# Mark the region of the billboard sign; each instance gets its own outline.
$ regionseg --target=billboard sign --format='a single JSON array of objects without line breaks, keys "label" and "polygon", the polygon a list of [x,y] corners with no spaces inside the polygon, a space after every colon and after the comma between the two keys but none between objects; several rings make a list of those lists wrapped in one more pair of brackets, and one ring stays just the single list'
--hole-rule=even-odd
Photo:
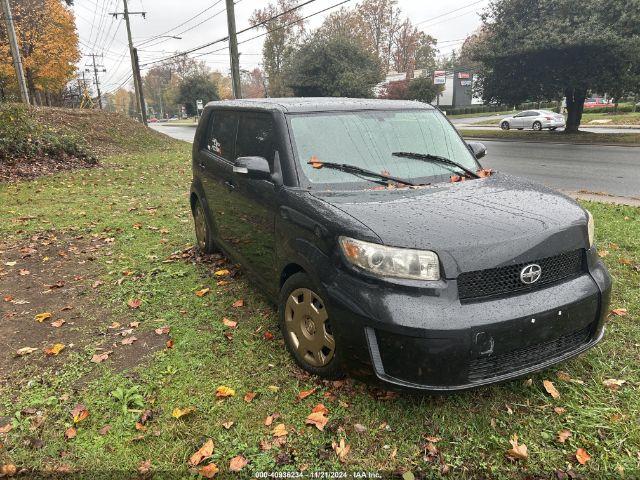
[{"label": "billboard sign", "polygon": [[434,84],[437,85],[444,85],[446,82],[446,72],[444,71],[434,71]]}]

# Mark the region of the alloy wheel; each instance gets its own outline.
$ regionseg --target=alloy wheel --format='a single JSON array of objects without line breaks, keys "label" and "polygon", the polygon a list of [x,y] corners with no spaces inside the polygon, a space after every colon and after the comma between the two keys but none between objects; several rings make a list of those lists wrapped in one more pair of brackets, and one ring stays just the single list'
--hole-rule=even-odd
[{"label": "alloy wheel", "polygon": [[286,334],[289,338],[293,347],[301,359],[313,367],[322,367],[328,365],[334,357],[335,349],[335,342],[328,319],[328,315],[323,302],[319,295],[307,288],[299,288],[290,293],[286,303],[285,318]]},{"label": "alloy wheel", "polygon": [[501,127],[502,130],[509,130],[510,128],[510,127],[509,123],[505,121],[506,122],[502,122]]},{"label": "alloy wheel", "polygon": [[533,128],[534,130],[538,131],[542,130],[542,126],[541,123],[536,121],[535,123],[534,121]]}]

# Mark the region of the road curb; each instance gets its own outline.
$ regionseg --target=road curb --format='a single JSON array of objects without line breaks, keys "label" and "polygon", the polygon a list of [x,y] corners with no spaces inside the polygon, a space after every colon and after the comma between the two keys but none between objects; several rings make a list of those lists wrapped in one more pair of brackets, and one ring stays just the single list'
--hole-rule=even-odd
[{"label": "road curb", "polygon": [[516,139],[510,139],[486,137],[462,136],[466,140],[472,140],[493,141],[500,142],[523,143],[549,144],[564,145],[575,145],[598,146],[625,147],[640,147],[640,144],[634,143],[629,144],[617,143],[599,143],[577,142],[539,141],[541,140]]},{"label": "road curb", "polygon": [[640,207],[640,198],[634,197],[627,197],[611,195],[603,193],[574,191],[564,191],[562,192],[575,199],[580,200],[619,205],[622,205],[636,207]]}]

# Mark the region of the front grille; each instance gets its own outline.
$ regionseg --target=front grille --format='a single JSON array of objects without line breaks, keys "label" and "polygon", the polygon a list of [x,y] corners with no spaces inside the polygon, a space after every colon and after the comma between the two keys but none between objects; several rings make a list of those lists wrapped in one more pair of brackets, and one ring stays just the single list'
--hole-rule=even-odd
[{"label": "front grille", "polygon": [[[534,261],[489,269],[462,273],[457,279],[459,298],[465,300],[509,294],[523,291],[532,290],[579,275],[583,270],[583,248]],[[528,285],[521,282],[520,275],[523,268],[533,263],[540,265],[542,273],[540,279],[533,284]]]},{"label": "front grille", "polygon": [[591,324],[580,330],[551,341],[534,345],[502,354],[476,359],[470,362],[468,378],[470,382],[476,382],[501,376],[521,370],[561,356],[578,348],[587,342],[590,337]]}]

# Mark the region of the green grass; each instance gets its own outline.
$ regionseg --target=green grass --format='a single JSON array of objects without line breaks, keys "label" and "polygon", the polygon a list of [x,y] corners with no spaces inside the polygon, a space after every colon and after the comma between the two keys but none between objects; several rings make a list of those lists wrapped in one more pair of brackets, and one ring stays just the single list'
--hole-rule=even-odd
[{"label": "green grass", "polygon": [[[442,437],[436,445],[453,478],[549,478],[570,465],[587,478],[615,478],[623,468],[629,479],[639,475],[640,352],[640,272],[633,266],[640,264],[640,211],[634,208],[593,203],[586,205],[596,217],[597,239],[615,280],[613,306],[627,308],[629,316],[611,318],[604,342],[584,356],[534,376],[530,387],[522,380],[449,396],[430,396],[404,393],[385,401],[376,398],[374,389],[357,382],[338,386],[300,375],[283,347],[274,311],[243,276],[220,288],[204,266],[183,262],[163,263],[169,254],[193,244],[192,224],[188,204],[190,176],[190,145],[170,143],[148,152],[110,157],[103,168],[77,171],[20,183],[0,185],[0,234],[7,242],[18,242],[39,231],[55,230],[58,235],[107,235],[115,239],[109,256],[96,253],[102,280],[103,304],[117,318],[136,317],[147,330],[168,323],[175,346],[155,354],[136,369],[114,374],[107,361],[95,366],[82,352],[69,355],[57,372],[44,368],[18,389],[7,386],[0,389],[0,416],[12,416],[29,406],[40,410],[48,417],[38,434],[43,448],[29,448],[27,440],[34,435],[24,420],[0,440],[0,463],[40,471],[65,465],[92,478],[132,478],[141,462],[148,459],[159,478],[189,477],[187,459],[210,437],[215,445],[212,458],[225,474],[232,456],[243,454],[250,462],[245,472],[307,469],[311,471],[410,471],[425,478],[439,478],[440,463],[424,460],[426,436]],[[122,406],[109,395],[114,389],[138,386],[147,407],[156,413],[145,434],[135,430],[136,413],[123,413]],[[259,442],[273,440],[264,418],[276,412],[289,431],[284,447],[263,451]],[[314,405],[321,402],[328,406],[330,423],[323,433],[303,423]],[[72,424],[69,412],[77,402],[85,404],[91,415],[79,425],[77,438],[67,441],[62,434]],[[512,463],[504,457],[514,433],[529,447],[529,460]],[[342,466],[329,445],[343,437],[352,449]],[[231,341],[224,337],[223,316],[240,321]],[[562,396],[555,401],[541,388],[543,379],[552,379]],[[601,385],[606,378],[623,378],[627,383],[616,393]],[[196,407],[196,412],[178,421],[170,416],[174,407]],[[214,393],[221,384],[235,388],[236,396],[221,401]],[[582,446],[593,458],[583,467],[571,457]],[[139,281],[116,282],[124,269],[145,275]],[[132,315],[125,304],[129,298],[142,298],[143,306]],[[573,433],[564,445],[553,440],[563,427]],[[298,391],[319,387],[311,397],[297,403]],[[558,380],[555,373],[561,370],[585,384]],[[193,292],[205,286],[213,287],[210,294],[199,299]],[[163,235],[147,228],[134,229],[136,223],[169,230]],[[251,404],[242,400],[248,390],[258,394]],[[97,432],[108,423],[113,429],[104,437]],[[268,329],[276,339],[267,342],[261,334]],[[245,308],[230,307],[240,297],[245,301]],[[228,431],[221,425],[228,420],[236,423]],[[354,429],[358,423],[368,428],[361,434]],[[562,416],[554,412],[554,406],[567,409]],[[152,216],[145,207],[158,207]]]},{"label": "green grass", "polygon": [[[640,125],[640,112],[633,113],[583,113],[581,124],[584,127],[588,126],[601,125],[606,126],[627,125],[631,126]],[[499,125],[500,121],[507,115],[514,112],[505,112],[496,118],[482,121],[473,124],[478,126],[485,125]],[[608,120],[608,123],[601,123],[600,120]],[[595,121],[594,124],[590,122]]]},{"label": "green grass", "polygon": [[640,145],[640,133],[602,133],[582,132],[575,134],[567,134],[563,132],[554,132],[544,131],[540,132],[524,130],[522,131],[513,130],[505,131],[497,129],[468,129],[462,128],[458,130],[462,136],[469,139],[482,139],[491,140],[495,139],[516,140],[536,142],[554,142],[559,143],[592,144]]},{"label": "green grass", "polygon": [[[495,112],[484,112],[468,114],[458,114],[446,115],[450,118],[471,118],[489,116],[493,115],[501,117],[508,115],[514,112],[512,109],[507,111]],[[446,108],[443,109],[446,111]]]}]

